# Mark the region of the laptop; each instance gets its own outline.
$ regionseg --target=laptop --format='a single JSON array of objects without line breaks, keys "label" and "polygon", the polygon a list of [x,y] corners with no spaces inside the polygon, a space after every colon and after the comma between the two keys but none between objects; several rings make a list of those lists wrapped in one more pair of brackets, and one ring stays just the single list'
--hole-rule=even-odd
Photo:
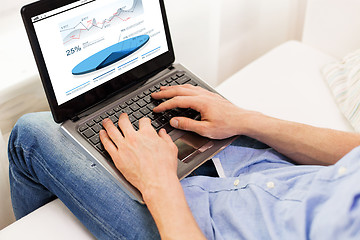
[{"label": "laptop", "polygon": [[156,114],[151,110],[163,101],[151,99],[151,93],[159,90],[161,86],[188,84],[199,86],[214,92],[212,88],[180,64],[174,64],[175,58],[163,0],[42,0],[22,7],[21,13],[53,117],[55,122],[61,124],[61,132],[74,143],[106,174],[110,176],[133,199],[143,203],[141,193],[127,181],[117,169],[98,138],[102,120],[109,117],[116,125],[121,113],[126,112],[135,129],[138,129],[139,118],[146,117],[152,119],[152,125],[157,131],[164,127],[178,148],[178,178],[183,178],[232,142],[234,138],[222,140],[212,140],[193,133],[175,129],[170,126],[169,121],[173,116],[184,116],[196,119],[202,118],[199,113],[191,109],[174,109],[161,114]]}]

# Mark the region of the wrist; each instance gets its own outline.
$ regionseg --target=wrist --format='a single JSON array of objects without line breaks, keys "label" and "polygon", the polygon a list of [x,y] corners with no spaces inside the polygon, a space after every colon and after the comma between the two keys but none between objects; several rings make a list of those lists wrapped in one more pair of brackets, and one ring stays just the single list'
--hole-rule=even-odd
[{"label": "wrist", "polygon": [[253,111],[240,111],[238,115],[236,122],[235,120],[236,127],[236,131],[237,135],[245,135],[251,137],[256,136],[258,131],[261,131],[262,126],[266,120],[267,116],[259,112]]},{"label": "wrist", "polygon": [[149,189],[145,191],[143,197],[147,207],[151,214],[156,224],[162,239],[205,239],[192,214],[185,197],[185,196],[181,185],[176,175],[176,178],[167,179],[167,184],[162,185],[162,187]]},{"label": "wrist", "polygon": [[148,205],[152,204],[154,202],[159,202],[159,200],[163,200],[165,198],[170,197],[176,193],[180,188],[182,191],[182,188],[178,178],[176,174],[175,174],[166,178],[166,180],[165,180],[160,183],[149,184],[146,188],[141,191],[145,204]]}]

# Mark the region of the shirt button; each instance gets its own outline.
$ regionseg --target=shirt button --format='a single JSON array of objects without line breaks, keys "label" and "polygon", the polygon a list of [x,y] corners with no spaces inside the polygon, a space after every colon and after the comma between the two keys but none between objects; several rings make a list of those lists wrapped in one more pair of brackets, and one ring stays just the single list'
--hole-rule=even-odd
[{"label": "shirt button", "polygon": [[239,178],[238,180],[237,178],[234,182],[234,186],[238,186],[240,182]]},{"label": "shirt button", "polygon": [[267,184],[266,184],[268,188],[272,189],[272,188],[276,187],[275,186],[274,182],[267,182]]},{"label": "shirt button", "polygon": [[339,175],[343,175],[347,172],[347,168],[342,166],[342,167],[339,168],[338,173]]}]

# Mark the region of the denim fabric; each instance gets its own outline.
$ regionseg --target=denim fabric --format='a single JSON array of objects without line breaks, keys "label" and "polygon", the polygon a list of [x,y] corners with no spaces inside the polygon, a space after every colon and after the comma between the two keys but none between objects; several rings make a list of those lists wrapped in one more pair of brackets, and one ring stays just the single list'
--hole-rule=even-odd
[{"label": "denim fabric", "polygon": [[108,178],[70,142],[59,132],[59,125],[54,123],[49,113],[39,113],[25,116],[18,121],[12,132],[9,143],[10,177],[12,203],[17,220],[57,197],[61,199],[64,203],[85,226],[99,239],[160,239],[155,223],[146,207],[132,200],[114,183],[112,179]]},{"label": "denim fabric", "polygon": [[[355,149],[336,164],[328,167],[314,166],[295,166],[288,159],[267,146],[247,137],[242,136],[235,142],[217,155],[222,164],[226,178],[199,176],[213,172],[213,166],[208,163],[198,170],[196,176],[186,178],[181,182],[189,205],[198,224],[208,239],[358,239],[360,232],[360,148]],[[103,175],[96,165],[79,152],[77,148],[60,133],[58,125],[53,122],[49,113],[29,114],[20,119],[14,128],[9,143],[10,177],[13,208],[18,219],[58,196],[83,224],[99,239],[160,239],[154,222],[146,207],[132,200],[116,186],[113,180]]]}]

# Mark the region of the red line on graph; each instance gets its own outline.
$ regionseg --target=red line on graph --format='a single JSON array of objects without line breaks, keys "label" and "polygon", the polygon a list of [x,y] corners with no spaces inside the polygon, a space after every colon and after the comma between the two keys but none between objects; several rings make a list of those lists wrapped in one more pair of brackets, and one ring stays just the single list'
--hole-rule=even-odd
[{"label": "red line on graph", "polygon": [[[130,17],[123,19],[118,16],[115,15],[118,13],[114,13],[113,16],[116,16],[111,19],[112,20],[107,21],[106,19],[101,23],[96,23],[96,25],[93,24],[91,20],[88,20],[88,24],[98,28],[102,29],[104,24],[106,23],[110,23],[113,19],[117,18],[125,22],[132,18]],[[66,44],[73,40],[78,40],[80,39],[81,31],[85,31],[85,30],[89,31],[91,27],[87,26],[86,29],[79,29],[80,31],[78,35],[79,36],[72,35],[69,40],[63,43],[64,44]],[[98,25],[102,25],[102,28],[98,27]]]}]

